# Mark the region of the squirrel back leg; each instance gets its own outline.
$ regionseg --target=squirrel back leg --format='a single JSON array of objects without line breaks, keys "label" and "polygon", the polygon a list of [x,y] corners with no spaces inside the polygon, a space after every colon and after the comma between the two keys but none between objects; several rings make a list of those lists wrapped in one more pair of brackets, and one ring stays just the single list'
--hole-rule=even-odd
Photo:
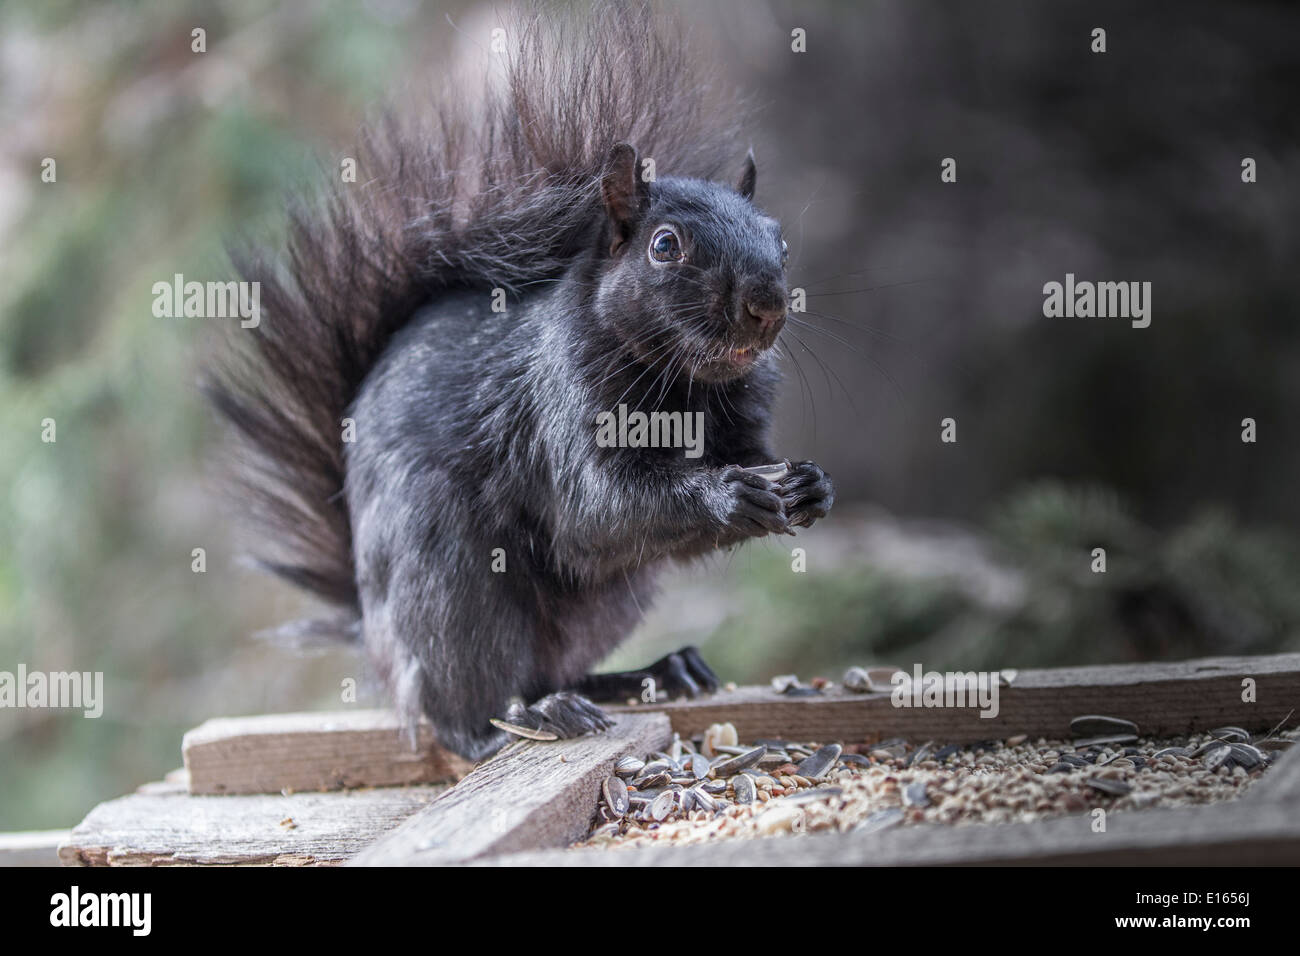
[{"label": "squirrel back leg", "polygon": [[693,698],[705,693],[716,692],[720,686],[719,679],[695,646],[686,646],[641,670],[584,675],[571,688],[577,693],[598,701],[620,701],[633,697],[652,702],[657,699],[684,696]]},{"label": "squirrel back leg", "polygon": [[368,650],[393,693],[397,707],[412,728],[421,716],[427,717],[440,744],[470,760],[481,760],[500,749],[511,738],[492,720],[566,738],[609,729],[610,719],[591,702],[571,691],[548,693],[537,685],[536,641],[532,616],[515,604],[503,582],[479,579],[472,585],[443,575],[441,586],[429,586],[440,579],[426,554],[398,547],[385,553],[387,574],[380,580],[364,573],[361,578],[365,611],[363,629]]}]

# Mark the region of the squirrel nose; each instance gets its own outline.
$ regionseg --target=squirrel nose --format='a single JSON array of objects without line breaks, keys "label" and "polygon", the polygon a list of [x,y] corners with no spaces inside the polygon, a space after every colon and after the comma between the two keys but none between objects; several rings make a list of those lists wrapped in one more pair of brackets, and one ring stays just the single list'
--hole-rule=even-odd
[{"label": "squirrel nose", "polygon": [[763,334],[778,331],[786,316],[788,304],[784,294],[775,293],[770,295],[746,297],[744,304],[748,316],[757,323],[759,332]]}]

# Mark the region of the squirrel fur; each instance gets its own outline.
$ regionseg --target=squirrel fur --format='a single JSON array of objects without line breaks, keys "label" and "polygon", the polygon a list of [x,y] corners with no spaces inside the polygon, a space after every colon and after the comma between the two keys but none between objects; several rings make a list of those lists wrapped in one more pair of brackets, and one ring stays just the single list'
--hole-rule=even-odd
[{"label": "squirrel fur", "polygon": [[[491,718],[562,737],[604,729],[609,720],[589,699],[622,699],[653,679],[661,695],[716,690],[717,678],[692,647],[631,673],[595,675],[589,671],[633,630],[653,596],[656,572],[666,564],[810,524],[831,508],[833,489],[821,467],[801,461],[775,482],[745,469],[782,460],[766,444],[779,375],[774,347],[788,308],[781,226],[754,206],[755,168],[727,111],[714,109],[685,44],[643,8],[601,6],[581,20],[536,14],[518,24],[504,73],[472,98],[446,87],[426,123],[386,119],[367,139],[359,184],[339,185],[323,203],[291,212],[286,267],[252,253],[236,256],[243,279],[261,282],[263,317],[214,368],[206,390],[247,451],[240,495],[254,528],[273,546],[262,565],[339,608],[410,722],[427,716],[442,744],[473,760],[491,753],[507,739]],[[702,455],[687,458],[680,447],[602,447],[595,438],[597,417],[619,407],[703,415]],[[355,441],[343,440],[345,418],[354,422]],[[643,174],[649,157],[660,174],[651,182]]]}]

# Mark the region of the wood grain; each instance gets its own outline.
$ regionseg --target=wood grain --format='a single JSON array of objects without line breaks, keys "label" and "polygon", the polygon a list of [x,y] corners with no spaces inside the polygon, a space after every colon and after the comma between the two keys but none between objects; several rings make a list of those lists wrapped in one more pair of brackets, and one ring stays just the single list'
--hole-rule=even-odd
[{"label": "wood grain", "polygon": [[449,785],[282,795],[192,796],[181,782],[148,784],[137,793],[98,805],[57,850],[64,865],[154,866],[167,865],[333,865],[341,863],[435,800]]},{"label": "wood grain", "polygon": [[497,853],[569,845],[586,833],[597,806],[601,784],[611,773],[617,759],[629,753],[641,754],[666,747],[672,735],[667,718],[657,713],[623,715],[607,733],[545,743],[522,741],[511,745],[473,771],[442,797],[351,861],[356,865],[446,865]]},{"label": "wood grain", "polygon": [[474,766],[438,746],[428,725],[421,725],[414,750],[404,736],[396,715],[380,709],[337,712],[280,714],[212,719],[184,735],[182,750],[192,794],[248,794],[438,783],[458,779]]},{"label": "wood grain", "polygon": [[[1170,663],[1115,665],[1021,671],[1011,685],[999,688],[999,715],[984,719],[975,708],[897,708],[887,693],[858,695],[836,687],[817,697],[788,697],[765,687],[743,687],[695,700],[668,701],[610,708],[622,712],[658,711],[669,715],[674,730],[685,736],[697,734],[713,723],[732,722],[742,739],[777,737],[816,741],[867,741],[898,736],[917,742],[930,739],[944,743],[967,743],[1025,733],[1035,737],[1069,737],[1069,720],[1084,713],[1100,713],[1135,721],[1144,735],[1171,736],[1233,724],[1255,732],[1272,727],[1293,711],[1300,716],[1300,653],[1257,657],[1213,658]],[[1244,678],[1255,681],[1255,702],[1242,701]]]}]

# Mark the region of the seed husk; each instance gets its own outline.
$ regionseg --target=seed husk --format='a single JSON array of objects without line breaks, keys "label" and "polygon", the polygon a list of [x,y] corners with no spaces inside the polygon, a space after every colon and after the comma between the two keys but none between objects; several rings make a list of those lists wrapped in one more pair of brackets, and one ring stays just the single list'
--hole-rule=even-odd
[{"label": "seed husk", "polygon": [[508,722],[498,718],[490,718],[490,724],[510,734],[528,739],[542,741],[553,741],[559,739],[557,734],[552,732],[528,727]]},{"label": "seed husk", "polygon": [[1210,736],[1217,738],[1229,743],[1243,743],[1247,744],[1251,743],[1251,734],[1247,731],[1239,727],[1233,726],[1226,726],[1209,731]]},{"label": "seed husk", "polygon": [[842,679],[842,685],[848,690],[854,693],[868,693],[871,689],[871,683],[869,674],[864,668],[854,666],[847,669]]},{"label": "seed husk", "polygon": [[731,776],[743,770],[757,765],[767,753],[767,748],[762,745],[714,764],[712,770],[715,775],[721,777]]},{"label": "seed husk", "polygon": [[842,747],[837,744],[829,744],[801,761],[797,768],[797,773],[801,776],[814,779],[824,776],[834,765],[842,753]]},{"label": "seed husk", "polygon": [[755,803],[757,788],[753,779],[745,774],[741,774],[734,777],[731,782],[734,791],[737,804],[746,805]]},{"label": "seed husk", "polygon": [[677,804],[677,793],[673,791],[664,791],[655,799],[650,808],[650,815],[656,822],[662,822],[673,812]]},{"label": "seed husk", "polygon": [[1283,738],[1266,738],[1257,741],[1253,744],[1256,748],[1265,751],[1283,751],[1289,749],[1293,746],[1294,741]]},{"label": "seed husk", "polygon": [[1087,781],[1088,785],[1094,789],[1107,794],[1118,796],[1126,795],[1132,791],[1132,785],[1121,779],[1094,777]]},{"label": "seed husk", "polygon": [[633,777],[644,769],[646,763],[639,758],[633,755],[627,755],[620,759],[616,764],[615,769],[615,773],[622,777]]},{"label": "seed husk", "polygon": [[1267,761],[1265,755],[1253,746],[1243,743],[1234,743],[1229,745],[1233,762],[1249,771],[1254,769]]},{"label": "seed husk", "polygon": [[602,789],[606,805],[612,815],[620,818],[624,816],[630,808],[629,794],[625,783],[620,777],[613,775],[605,779]]},{"label": "seed husk", "polygon": [[907,756],[903,765],[909,768],[914,764],[919,763],[927,759],[933,751],[934,747],[933,741],[927,741]]},{"label": "seed husk", "polygon": [[1205,767],[1210,770],[1215,770],[1226,763],[1232,756],[1233,752],[1230,746],[1226,744],[1219,743],[1203,755],[1202,762]]}]

